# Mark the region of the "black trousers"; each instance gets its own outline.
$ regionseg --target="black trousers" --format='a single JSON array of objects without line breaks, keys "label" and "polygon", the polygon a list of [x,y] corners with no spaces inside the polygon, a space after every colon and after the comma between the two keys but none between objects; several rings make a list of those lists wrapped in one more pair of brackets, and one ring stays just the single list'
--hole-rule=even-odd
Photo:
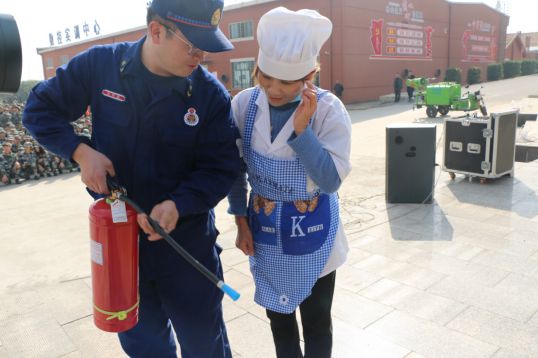
[{"label": "black trousers", "polygon": [[401,90],[395,89],[395,102],[399,102],[400,100],[401,94]]},{"label": "black trousers", "polygon": [[[304,358],[330,358],[332,350],[332,327],[331,310],[335,285],[335,279],[336,271],[318,279],[312,290],[312,294],[300,304],[299,308],[302,322],[305,347]],[[301,351],[299,333],[295,312],[288,314],[283,314],[268,310],[266,310],[267,317],[269,318],[276,350],[277,358],[301,358],[304,356]]]},{"label": "black trousers", "polygon": [[414,88],[410,87],[407,87],[408,99],[409,102],[411,102],[414,92]]}]

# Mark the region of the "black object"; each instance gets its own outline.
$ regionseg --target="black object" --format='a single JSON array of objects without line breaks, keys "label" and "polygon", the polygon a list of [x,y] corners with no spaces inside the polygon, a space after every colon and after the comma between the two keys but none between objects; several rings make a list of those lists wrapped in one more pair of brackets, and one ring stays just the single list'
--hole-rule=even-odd
[{"label": "black object", "polygon": [[518,119],[518,109],[501,113],[492,113],[489,117],[479,118],[468,117],[464,118],[450,118],[445,120],[444,129],[445,142],[444,147],[443,170],[453,173],[462,173],[471,177],[490,178],[496,178],[508,174],[513,177],[515,150],[515,142]]},{"label": "black object", "polygon": [[19,89],[22,70],[22,51],[19,33],[15,19],[10,15],[0,14],[0,92],[15,92]]},{"label": "black object", "polygon": [[390,203],[432,203],[433,195],[435,171],[436,133],[436,124],[394,124],[386,126],[386,201]]},{"label": "black object", "polygon": [[528,121],[536,121],[537,119],[538,114],[527,114],[519,113],[517,123],[517,127],[524,127],[525,123]]}]

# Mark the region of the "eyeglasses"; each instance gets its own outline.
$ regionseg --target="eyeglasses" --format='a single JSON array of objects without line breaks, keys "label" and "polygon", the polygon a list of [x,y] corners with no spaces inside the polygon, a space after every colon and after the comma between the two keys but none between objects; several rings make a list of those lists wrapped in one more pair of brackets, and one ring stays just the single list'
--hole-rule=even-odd
[{"label": "eyeglasses", "polygon": [[175,30],[168,26],[163,23],[161,23],[162,26],[173,35],[179,39],[185,44],[188,46],[188,55],[193,56],[200,54],[204,57],[207,53],[207,52],[198,48],[194,46],[186,40],[179,36],[175,31]]}]

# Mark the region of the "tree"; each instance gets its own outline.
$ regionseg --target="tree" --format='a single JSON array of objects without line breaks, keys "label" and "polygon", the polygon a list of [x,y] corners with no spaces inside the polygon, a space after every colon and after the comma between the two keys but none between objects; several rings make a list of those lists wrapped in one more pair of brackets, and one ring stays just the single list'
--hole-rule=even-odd
[{"label": "tree", "polygon": [[13,94],[0,94],[0,102],[6,103],[21,102],[25,103],[31,90],[36,84],[41,82],[36,80],[30,80],[28,81],[22,81],[19,88],[17,92]]}]

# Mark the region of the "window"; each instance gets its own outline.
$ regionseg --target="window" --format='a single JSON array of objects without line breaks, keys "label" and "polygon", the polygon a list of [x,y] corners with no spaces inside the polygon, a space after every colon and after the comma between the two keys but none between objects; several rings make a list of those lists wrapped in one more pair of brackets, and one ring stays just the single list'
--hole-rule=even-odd
[{"label": "window", "polygon": [[54,68],[53,58],[50,57],[46,59],[46,67],[47,69]]},{"label": "window", "polygon": [[252,73],[254,68],[255,62],[253,58],[252,59],[248,59],[232,60],[232,79],[233,77],[232,87],[236,89],[243,89],[251,87],[254,85],[252,77]]},{"label": "window", "polygon": [[68,63],[69,59],[70,58],[66,55],[62,55],[61,57],[60,55],[60,64],[63,65]]},{"label": "window", "polygon": [[252,21],[241,22],[233,23],[229,24],[230,38],[232,40],[249,40],[253,39],[253,30]]}]

